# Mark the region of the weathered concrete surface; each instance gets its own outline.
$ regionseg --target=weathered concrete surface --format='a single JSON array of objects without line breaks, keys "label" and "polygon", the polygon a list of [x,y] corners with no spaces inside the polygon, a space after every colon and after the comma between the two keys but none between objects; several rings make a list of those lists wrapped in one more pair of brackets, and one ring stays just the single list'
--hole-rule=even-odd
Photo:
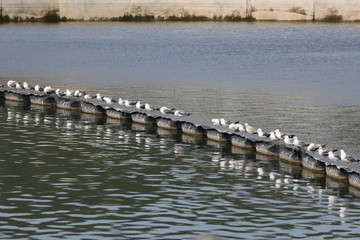
[{"label": "weathered concrete surface", "polygon": [[102,1],[84,0],[60,0],[60,11],[61,15],[70,18],[78,19],[79,18],[87,20],[92,19],[102,19],[123,16],[124,14],[141,15],[152,15],[156,17],[164,17],[166,18],[170,16],[182,17],[188,15],[205,16],[211,18],[214,16],[222,16],[234,14],[237,15],[245,16],[246,8],[246,0],[226,0],[222,1],[212,0],[106,0]]},{"label": "weathered concrete surface", "polygon": [[58,11],[59,9],[59,0],[2,0],[3,15],[7,15],[11,18],[19,17],[20,18],[24,19],[33,17],[36,18],[40,18],[44,16],[47,12],[51,10],[55,10]]},{"label": "weathered concrete surface", "polygon": [[297,20],[321,20],[330,15],[337,15],[342,16],[342,20],[349,21],[360,20],[360,0],[294,0],[292,1],[286,0],[187,0],[2,0],[3,8],[3,14],[7,14],[12,18],[16,17],[27,18],[33,17],[38,18],[44,16],[47,11],[55,9],[59,12],[61,17],[80,20],[100,20],[123,16],[124,14],[141,15],[151,15],[166,18],[170,16],[182,17],[188,15],[204,16],[209,18],[233,15],[244,17],[250,13],[258,20],[284,20],[288,21]]}]

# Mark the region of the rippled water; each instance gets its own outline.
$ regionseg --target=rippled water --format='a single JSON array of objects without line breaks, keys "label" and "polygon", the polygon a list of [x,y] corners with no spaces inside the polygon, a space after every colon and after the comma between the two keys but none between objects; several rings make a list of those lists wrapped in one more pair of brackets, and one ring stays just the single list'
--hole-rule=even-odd
[{"label": "rippled water", "polygon": [[[360,236],[358,218],[360,210],[359,191],[308,171],[256,153],[143,126],[98,118],[89,115],[44,108],[26,107],[8,102],[0,102],[0,237],[5,239],[14,238],[56,239],[61,237],[71,239],[188,239],[203,233],[210,233],[225,239],[278,239],[356,238]],[[302,140],[325,143],[334,148],[343,148],[355,156],[360,157],[359,117],[360,35],[358,24],[256,23],[246,24],[213,23],[197,24],[124,24],[102,23],[71,23],[58,25],[26,24],[0,25],[0,82],[5,83],[8,78],[64,88],[82,88],[93,93],[99,92],[107,96],[129,98],[182,109],[195,113],[188,119],[197,123],[210,124],[210,118],[223,116],[232,120],[248,122],[267,131],[277,128],[298,135]]]},{"label": "rippled water", "polygon": [[65,111],[32,107],[28,109],[19,104],[1,103],[0,122],[1,155],[0,159],[1,199],[0,211],[1,233],[2,238],[24,238],[31,237],[37,239],[65,238],[168,239],[184,239],[208,232],[227,239],[256,238],[291,238],[334,237],[352,238],[358,235],[358,217],[360,204],[355,196],[360,193],[353,188],[349,194],[348,185],[334,182],[300,168],[280,162],[275,158],[267,158],[252,151],[243,150],[161,130],[111,120],[105,121],[94,116]]}]

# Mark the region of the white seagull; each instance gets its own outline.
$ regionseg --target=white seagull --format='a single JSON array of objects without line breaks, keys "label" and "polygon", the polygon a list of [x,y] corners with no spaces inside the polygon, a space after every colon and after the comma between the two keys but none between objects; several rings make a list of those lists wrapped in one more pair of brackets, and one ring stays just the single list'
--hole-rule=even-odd
[{"label": "white seagull", "polygon": [[328,156],[330,149],[323,149],[323,148],[321,145],[318,149],[318,151],[319,155],[324,156]]},{"label": "white seagull", "polygon": [[257,130],[253,127],[248,124],[249,123],[244,123],[246,132],[253,134],[258,134]]},{"label": "white seagull", "polygon": [[16,82],[15,88],[18,89],[23,89],[23,87],[21,83]]},{"label": "white seagull", "polygon": [[16,86],[16,81],[14,80],[10,80],[7,82],[7,86],[11,88],[15,88]]},{"label": "white seagull", "polygon": [[34,90],[38,92],[42,92],[44,89],[38,85],[35,85]]},{"label": "white seagull", "polygon": [[89,94],[85,94],[87,95],[84,95],[84,99],[86,100],[90,100],[94,97],[93,96]]},{"label": "white seagull", "polygon": [[167,107],[164,106],[160,108],[160,112],[164,114],[173,114],[174,113],[173,110]]},{"label": "white seagull", "polygon": [[125,103],[125,101],[121,98],[118,99],[118,104],[120,105],[124,105]]},{"label": "white seagull", "polygon": [[341,158],[333,153],[338,150],[335,150],[337,149],[333,150],[329,150],[328,154],[328,158],[332,160],[338,160]]},{"label": "white seagull", "polygon": [[136,105],[137,101],[124,100],[126,101],[124,103],[126,107],[132,107]]},{"label": "white seagull", "polygon": [[103,99],[103,98],[100,93],[96,93],[96,99],[100,101],[104,100]]},{"label": "white seagull", "polygon": [[284,138],[284,134],[281,133],[279,129],[276,129],[274,132],[276,137],[279,139],[280,139]]},{"label": "white seagull", "polygon": [[145,104],[143,104],[139,101],[137,101],[135,105],[136,108],[139,109],[145,109]]},{"label": "white seagull", "polygon": [[325,144],[318,144],[310,143],[308,147],[307,148],[308,151],[315,151],[319,149],[319,147],[324,147],[327,145]]},{"label": "white seagull", "polygon": [[344,161],[351,162],[358,162],[358,160],[354,159],[351,155],[347,154],[342,148],[340,151],[340,159]]},{"label": "white seagull", "polygon": [[104,101],[108,104],[116,103],[115,102],[115,100],[109,97],[103,97],[103,101]]},{"label": "white seagull", "polygon": [[82,97],[87,94],[83,91],[81,90],[77,90],[74,92],[74,96],[77,97]]},{"label": "white seagull", "polygon": [[32,85],[30,85],[26,82],[23,83],[23,87],[24,89],[28,89],[28,90],[33,88],[30,86]]},{"label": "white seagull", "polygon": [[55,91],[55,92],[58,97],[62,97],[66,95],[64,92],[62,92],[58,87]]},{"label": "white seagull", "polygon": [[236,132],[240,131],[239,128],[239,124],[238,126],[239,122],[232,122],[234,123],[230,123],[228,127],[229,127],[229,129]]},{"label": "white seagull", "polygon": [[227,126],[232,123],[230,122],[232,121],[226,120],[224,118],[220,118],[219,121],[220,121],[220,125],[225,126]]},{"label": "white seagull", "polygon": [[265,132],[263,132],[261,128],[258,128],[257,131],[259,137],[262,138],[267,138],[271,135]]},{"label": "white seagull", "polygon": [[156,109],[149,104],[150,103],[145,103],[145,110],[151,111],[155,111]]},{"label": "white seagull", "polygon": [[270,134],[269,138],[272,140],[279,140],[279,138],[277,138],[277,137],[273,131],[271,131]]},{"label": "white seagull", "polygon": [[54,90],[51,86],[47,86],[44,88],[44,92],[47,94],[50,94],[54,92],[55,92],[55,88]]},{"label": "white seagull", "polygon": [[181,117],[185,116],[189,116],[192,114],[181,110],[175,110],[174,112],[174,116],[177,116],[181,118]]},{"label": "white seagull", "polygon": [[210,120],[214,123],[212,124],[216,126],[221,125],[220,120],[219,118],[215,118]]},{"label": "white seagull", "polygon": [[285,135],[284,138],[284,143],[288,145],[293,145],[293,141],[292,137],[291,139],[289,135]]},{"label": "white seagull", "polygon": [[296,146],[301,147],[305,147],[309,145],[310,144],[306,144],[305,142],[298,140],[298,138],[299,137],[295,136],[293,138],[293,144]]}]

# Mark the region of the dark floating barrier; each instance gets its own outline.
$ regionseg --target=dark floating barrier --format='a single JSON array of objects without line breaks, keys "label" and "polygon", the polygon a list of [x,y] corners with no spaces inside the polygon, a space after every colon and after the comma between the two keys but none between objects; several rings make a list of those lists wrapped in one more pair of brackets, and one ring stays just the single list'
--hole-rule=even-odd
[{"label": "dark floating barrier", "polygon": [[157,118],[156,119],[157,123],[156,121],[158,127],[170,130],[177,131],[181,130],[182,121],[173,121],[172,119],[168,118],[160,117]]},{"label": "dark floating barrier", "polygon": [[316,172],[325,172],[326,168],[326,166],[324,162],[320,160],[315,158],[312,156],[308,154],[306,154],[305,157],[302,158],[302,163],[303,167],[311,171]]},{"label": "dark floating barrier", "polygon": [[298,148],[294,147],[288,147],[284,144],[279,144],[279,158],[284,160],[292,164],[301,165],[302,165],[301,151]]},{"label": "dark floating barrier", "polygon": [[23,102],[25,104],[30,104],[30,99],[28,94],[24,94],[10,91],[4,91],[3,93],[6,100],[17,102]]},{"label": "dark floating barrier", "polygon": [[72,98],[61,98],[54,94],[46,95],[40,95],[25,93],[21,93],[10,91],[0,88],[0,101],[8,100],[14,104],[23,103],[25,108],[29,104],[42,107],[56,106],[58,108],[57,112],[66,111],[62,114],[78,117],[72,110],[77,110],[85,113],[89,113],[85,121],[93,121],[103,125],[104,122],[117,124],[122,121],[125,128],[130,127],[126,124],[132,122],[132,128],[143,131],[149,131],[156,134],[170,136],[174,136],[177,140],[179,137],[178,133],[182,131],[181,137],[182,141],[197,144],[206,144],[214,146],[221,149],[227,149],[230,142],[232,152],[239,150],[239,154],[243,154],[242,148],[247,150],[254,149],[263,156],[284,159],[286,163],[280,161],[279,166],[292,173],[297,174],[303,169],[303,173],[308,172],[306,176],[311,176],[315,178],[316,173],[320,179],[323,174],[337,182],[348,184],[351,188],[360,189],[360,164],[356,162],[349,163],[339,160],[334,161],[327,158],[315,158],[311,152],[306,152],[306,149],[293,146],[287,146],[284,143],[261,139],[255,136],[247,134],[222,132],[214,128],[194,124],[194,123],[175,120],[169,118],[149,115],[143,112],[130,112],[110,107],[105,107],[88,102]]},{"label": "dark floating barrier", "polygon": [[326,165],[326,172],[327,176],[335,180],[344,182],[348,182],[348,179],[349,175],[346,171],[346,170],[342,168],[338,168],[338,166],[330,164],[328,165]]},{"label": "dark floating barrier", "polygon": [[206,129],[206,134],[208,139],[213,140],[219,142],[231,142],[231,134],[230,134],[226,132],[221,132],[216,129],[213,129],[209,128],[211,129]]},{"label": "dark floating barrier", "polygon": [[360,189],[360,174],[357,172],[353,172],[353,171],[349,173],[348,178],[349,184],[355,187]]},{"label": "dark floating barrier", "polygon": [[237,134],[233,134],[231,137],[231,144],[238,147],[250,149],[256,148],[256,143],[255,141],[242,136]]},{"label": "dark floating barrier", "polygon": [[264,154],[274,156],[279,156],[279,144],[273,141],[261,141],[256,144],[256,151],[257,151]]},{"label": "dark floating barrier", "polygon": [[56,105],[56,101],[54,97],[49,95],[41,95],[29,94],[30,102],[32,104],[44,106],[51,106]]},{"label": "dark floating barrier", "polygon": [[188,122],[184,122],[181,124],[181,128],[184,133],[196,136],[206,136],[206,130],[201,126],[200,125],[196,126],[195,124]]},{"label": "dark floating barrier", "polygon": [[112,108],[108,108],[107,110],[106,108],[106,113],[107,117],[115,119],[126,120],[131,120],[132,118],[131,114],[130,113],[125,111],[119,110]]},{"label": "dark floating barrier", "polygon": [[101,106],[100,105],[96,105],[92,103],[84,101],[80,101],[80,103],[81,111],[86,113],[98,115],[105,115],[106,113],[105,109]]},{"label": "dark floating barrier", "polygon": [[129,114],[131,114],[131,118],[133,122],[144,124],[155,125],[157,121],[156,122],[156,118],[153,117],[146,114],[147,113],[137,112],[133,112]]},{"label": "dark floating barrier", "polygon": [[79,100],[73,99],[68,99],[57,97],[55,98],[56,102],[56,105],[58,108],[70,110],[81,110],[81,102]]}]

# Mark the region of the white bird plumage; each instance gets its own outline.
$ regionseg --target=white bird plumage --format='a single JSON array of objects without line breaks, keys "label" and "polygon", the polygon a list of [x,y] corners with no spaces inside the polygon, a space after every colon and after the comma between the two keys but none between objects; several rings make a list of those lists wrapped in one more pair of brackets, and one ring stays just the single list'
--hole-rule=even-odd
[{"label": "white bird plumage", "polygon": [[246,132],[253,134],[258,134],[257,129],[256,129],[248,124],[249,123],[244,123]]}]

